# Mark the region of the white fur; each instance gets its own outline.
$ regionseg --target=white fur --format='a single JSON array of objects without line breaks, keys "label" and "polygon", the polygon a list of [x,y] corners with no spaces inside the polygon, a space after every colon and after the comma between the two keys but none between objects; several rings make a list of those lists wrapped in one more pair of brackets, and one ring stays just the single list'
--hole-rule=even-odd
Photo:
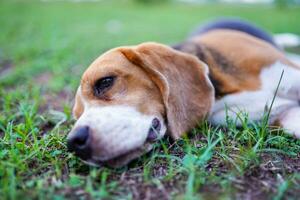
[{"label": "white fur", "polygon": [[[145,142],[153,119],[158,116],[153,116],[145,115],[134,108],[134,107],[118,105],[119,106],[106,106],[102,107],[98,105],[92,105],[83,100],[84,107],[84,111],[83,113],[75,124],[75,127],[88,126],[90,127],[92,135],[92,145],[95,145],[93,149],[98,149],[99,146],[102,152],[93,152],[93,160],[97,160],[104,161],[115,157],[122,154],[126,153],[131,150],[141,147]],[[162,129],[159,133],[164,134],[166,129],[162,123]],[[72,137],[72,131],[69,136]],[[160,135],[161,138],[164,135]]]},{"label": "white fur", "polygon": [[281,124],[288,132],[292,134],[298,138],[300,138],[300,107],[293,107],[285,112],[282,116],[280,120]]},{"label": "white fur", "polygon": [[287,66],[279,62],[277,62],[270,67],[263,70],[261,74],[262,86],[262,90],[265,91],[270,91],[274,92],[278,84],[280,77],[283,71],[283,77],[279,87],[278,94],[279,97],[284,98],[292,99],[297,101],[300,100],[300,68],[296,69],[292,67]]},{"label": "white fur", "polygon": [[274,37],[275,43],[281,46],[282,47],[292,47],[299,46],[300,44],[300,37],[298,35],[290,33],[283,33],[279,34],[275,34]]},{"label": "white fur", "polygon": [[[275,94],[276,88],[279,82],[282,71],[284,69],[284,74],[276,97],[272,108],[271,117],[271,122],[277,119],[280,114],[285,111],[291,107],[298,106],[298,102],[300,99],[299,93],[300,89],[300,71],[289,66],[286,66],[279,62],[278,62],[264,69],[263,69],[260,76],[261,82],[261,86],[260,90],[254,91],[246,91],[239,93],[225,96],[221,99],[216,101],[215,105],[213,106],[212,113],[209,119],[214,124],[226,124],[226,113],[230,117],[234,119],[236,118],[236,114],[242,112],[248,113],[250,120],[255,121],[260,120],[263,116],[266,107],[270,108],[271,103],[273,98]],[[240,122],[241,121],[237,121],[239,126]]]}]

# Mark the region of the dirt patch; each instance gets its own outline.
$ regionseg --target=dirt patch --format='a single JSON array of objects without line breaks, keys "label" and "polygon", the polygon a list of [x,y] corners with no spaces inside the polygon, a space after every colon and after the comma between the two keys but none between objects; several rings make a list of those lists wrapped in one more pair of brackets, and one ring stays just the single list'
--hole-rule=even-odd
[{"label": "dirt patch", "polygon": [[71,108],[73,104],[74,94],[70,89],[69,89],[66,88],[61,91],[57,93],[51,92],[44,92],[40,95],[42,95],[42,102],[39,108],[39,112],[42,113],[43,113],[46,111],[52,110],[59,111],[65,111],[63,110],[67,107]]},{"label": "dirt patch", "polygon": [[[272,154],[262,154],[260,159],[262,160],[258,166],[252,165],[247,169],[245,174],[230,180],[232,187],[229,191],[225,191],[219,183],[205,183],[198,191],[204,199],[218,199],[225,195],[235,199],[271,199],[274,195],[278,193],[278,189],[283,182],[293,173],[300,172],[300,156],[293,158],[284,155]],[[121,175],[113,176],[112,179],[117,180],[121,183],[121,186],[132,193],[134,199],[172,199],[172,194],[179,195],[185,193],[185,186],[187,179],[187,175],[179,174],[169,180],[163,180],[156,183],[148,183],[143,178],[143,167],[139,168],[131,169]],[[205,169],[208,172],[213,170],[211,169],[217,170],[218,177],[231,171],[227,164],[213,158],[207,165]],[[152,167],[152,179],[155,177],[159,178],[165,176],[169,170],[167,162],[159,162]],[[300,191],[300,188],[292,188],[285,192],[284,199],[293,198],[297,197]]]},{"label": "dirt patch", "polygon": [[0,79],[4,77],[10,73],[10,71],[11,73],[14,67],[12,60],[0,60]]},{"label": "dirt patch", "polygon": [[[291,158],[285,155],[275,154],[262,154],[261,159],[262,161],[260,165],[256,166],[252,166],[248,169],[244,175],[233,181],[235,186],[238,190],[237,197],[239,199],[271,199],[271,194],[273,195],[278,193],[278,189],[283,182],[293,173],[300,172],[300,165],[299,158],[300,160],[300,155],[294,158]],[[286,192],[285,198],[293,197],[297,197],[300,191],[300,189],[293,189]]]},{"label": "dirt patch", "polygon": [[52,77],[52,74],[50,72],[47,72],[43,73],[39,75],[34,79],[35,83],[39,84],[40,85],[44,85],[48,84]]},{"label": "dirt patch", "polygon": [[[40,110],[38,110],[42,113],[46,111],[46,110],[50,110],[63,111],[64,107],[67,105],[71,106],[72,104],[72,100],[74,97],[73,91],[67,87],[62,89],[62,90],[58,92],[54,92],[50,90],[47,88],[42,88],[41,94],[42,98],[42,102],[40,106]],[[41,86],[45,86],[49,84],[49,83],[53,77],[53,74],[49,72],[45,72],[40,74],[33,79],[34,83]]]}]

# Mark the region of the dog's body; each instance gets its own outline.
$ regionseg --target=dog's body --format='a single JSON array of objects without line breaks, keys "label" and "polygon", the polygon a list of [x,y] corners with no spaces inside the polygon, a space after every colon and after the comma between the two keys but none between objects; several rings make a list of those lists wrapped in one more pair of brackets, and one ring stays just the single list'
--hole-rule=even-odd
[{"label": "dog's body", "polygon": [[[250,118],[255,121],[262,119],[266,106],[270,107],[270,104],[274,96],[282,72],[284,71],[283,79],[279,86],[278,95],[272,109],[271,123],[279,123],[284,126],[283,118],[287,117],[288,112],[288,108],[298,106],[300,98],[300,74],[299,67],[287,59],[282,52],[274,48],[270,45],[249,35],[239,32],[231,30],[220,29],[207,32],[193,38],[191,40],[176,47],[178,50],[195,55],[201,60],[208,64],[210,72],[210,79],[215,88],[216,100],[209,119],[214,124],[225,124],[226,113],[235,117],[237,113],[244,112],[248,113]],[[293,117],[299,116],[293,108]],[[300,131],[295,132],[295,134],[300,138]],[[284,127],[290,130],[290,127]]]},{"label": "dog's body", "polygon": [[104,163],[113,166],[121,166],[151,149],[153,142],[163,137],[166,132],[175,139],[191,129],[200,121],[208,117],[209,121],[218,125],[226,123],[226,114],[234,118],[238,112],[249,112],[249,118],[254,121],[261,120],[267,104],[268,108],[274,96],[283,70],[284,72],[271,113],[270,123],[283,127],[290,133],[300,138],[300,108],[299,104],[300,96],[300,68],[294,63],[287,59],[283,52],[269,43],[261,39],[240,31],[214,28],[215,29],[204,32],[175,47],[176,50],[161,44],[153,43],[144,43],[136,46],[116,48],[99,57],[87,70],[84,74],[77,94],[74,109],[74,115],[78,120],[69,136],[68,146],[87,162],[95,164]]}]

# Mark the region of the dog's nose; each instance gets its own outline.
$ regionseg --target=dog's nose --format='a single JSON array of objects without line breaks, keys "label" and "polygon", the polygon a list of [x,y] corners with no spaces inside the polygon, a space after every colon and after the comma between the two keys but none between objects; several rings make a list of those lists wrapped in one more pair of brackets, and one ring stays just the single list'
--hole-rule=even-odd
[{"label": "dog's nose", "polygon": [[78,128],[73,131],[75,131],[72,136],[68,139],[67,144],[68,150],[72,152],[75,152],[76,155],[83,159],[85,159],[89,158],[91,154],[90,139],[90,128],[87,126],[81,126],[83,127],[78,127]]}]

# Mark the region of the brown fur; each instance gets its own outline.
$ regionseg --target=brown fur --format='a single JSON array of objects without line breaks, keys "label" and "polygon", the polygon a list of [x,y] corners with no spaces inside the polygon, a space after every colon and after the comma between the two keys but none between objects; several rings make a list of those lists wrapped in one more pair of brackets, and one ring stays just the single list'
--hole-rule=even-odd
[{"label": "brown fur", "polygon": [[196,125],[199,121],[204,119],[208,114],[213,103],[213,97],[214,91],[210,83],[205,76],[206,70],[204,64],[192,56],[181,53],[165,46],[154,43],[146,43],[131,49],[127,48],[121,49],[122,53],[134,64],[143,68],[153,81],[160,89],[166,110],[167,117],[168,129],[172,137],[175,139],[179,138],[182,134],[188,131]]},{"label": "brown fur", "polygon": [[185,52],[193,54],[208,64],[210,71],[210,78],[216,90],[216,97],[219,98],[225,95],[247,90],[256,90],[260,88],[260,82],[259,75],[262,69],[278,61],[296,67],[295,65],[286,59],[283,53],[276,49],[271,45],[250,35],[238,31],[228,30],[220,30],[222,29],[208,32],[189,41],[181,45],[178,49]]},{"label": "brown fur", "polygon": [[[113,49],[95,60],[82,76],[81,85],[81,95],[77,92],[75,104],[73,109],[73,113],[77,119],[83,113],[84,107],[82,100],[90,102],[95,105],[103,106],[108,105],[123,105],[132,106],[144,114],[155,114],[164,115],[164,106],[158,89],[155,84],[151,81],[143,70],[129,62],[127,58],[117,49]],[[117,76],[114,86],[101,97],[94,96],[93,87],[97,80],[108,75],[113,75]]]}]

